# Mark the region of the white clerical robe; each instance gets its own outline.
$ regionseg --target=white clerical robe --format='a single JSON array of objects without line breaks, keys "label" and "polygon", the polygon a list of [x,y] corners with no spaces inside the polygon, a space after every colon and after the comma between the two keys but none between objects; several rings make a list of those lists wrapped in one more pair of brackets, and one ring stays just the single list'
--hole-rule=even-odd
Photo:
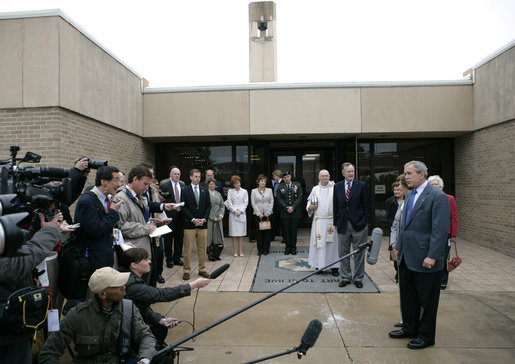
[{"label": "white clerical robe", "polygon": [[[335,261],[339,258],[338,245],[338,234],[334,231],[333,220],[333,212],[331,208],[332,204],[332,191],[334,187],[334,181],[329,181],[328,185],[324,186],[320,184],[313,188],[307,200],[307,207],[308,215],[313,217],[310,240],[309,258],[308,262],[310,266],[319,269],[324,267],[328,264]],[[318,207],[316,211],[308,210],[314,195],[317,195],[318,203]],[[332,242],[328,242],[328,231],[333,230],[332,238]],[[339,268],[341,263],[336,263],[327,268]]]}]

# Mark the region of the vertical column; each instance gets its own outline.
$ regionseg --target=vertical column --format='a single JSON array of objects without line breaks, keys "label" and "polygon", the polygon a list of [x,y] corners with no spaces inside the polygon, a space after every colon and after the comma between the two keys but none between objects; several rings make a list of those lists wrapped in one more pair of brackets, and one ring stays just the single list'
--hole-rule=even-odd
[{"label": "vertical column", "polygon": [[249,54],[250,82],[277,82],[277,66],[276,57],[277,53],[276,40],[276,29],[275,20],[276,18],[275,3],[271,1],[264,2],[253,2],[249,4]]}]

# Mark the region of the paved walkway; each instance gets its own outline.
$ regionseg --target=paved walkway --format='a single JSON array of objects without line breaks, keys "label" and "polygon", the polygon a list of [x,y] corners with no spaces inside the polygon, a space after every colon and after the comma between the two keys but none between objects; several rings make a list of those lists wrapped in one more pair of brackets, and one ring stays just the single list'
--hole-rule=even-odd
[{"label": "paved walkway", "polygon": [[[194,351],[182,353],[180,362],[217,363],[240,363],[282,352],[297,346],[309,322],[316,318],[323,322],[323,330],[315,345],[303,359],[304,363],[509,363],[515,362],[515,259],[458,238],[459,252],[464,261],[450,276],[447,290],[442,292],[438,318],[436,346],[418,351],[406,349],[408,339],[396,340],[388,338],[387,334],[399,319],[398,288],[394,281],[394,268],[390,261],[385,237],[378,262],[375,266],[366,265],[366,271],[382,292],[375,294],[343,294],[339,293],[319,294],[281,293],[199,335],[195,341],[190,340],[181,346],[194,347]],[[258,261],[256,246],[244,239],[244,257],[232,257],[232,242],[227,237],[222,261],[208,263],[209,272],[226,263],[230,264],[228,271],[192,296],[168,303],[160,303],[153,306],[156,311],[191,322],[195,319],[195,328],[199,330],[268,295],[249,292]],[[182,268],[174,267],[163,272],[166,282],[162,287],[182,284]],[[172,343],[191,334],[191,326],[184,323],[170,331],[167,342]],[[270,360],[266,363],[298,363],[297,357],[293,354]],[[300,232],[299,245],[308,245],[308,230]],[[196,255],[194,251],[192,279],[197,279]],[[272,245],[281,246],[277,241]]]}]

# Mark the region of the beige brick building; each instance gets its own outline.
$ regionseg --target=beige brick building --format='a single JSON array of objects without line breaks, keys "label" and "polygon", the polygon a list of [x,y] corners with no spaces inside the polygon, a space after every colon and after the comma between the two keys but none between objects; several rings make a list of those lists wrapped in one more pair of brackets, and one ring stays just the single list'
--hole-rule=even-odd
[{"label": "beige brick building", "polygon": [[408,160],[421,159],[428,165],[430,174],[440,174],[446,183],[445,192],[456,195],[460,219],[459,236],[514,256],[515,210],[515,182],[513,177],[515,100],[513,85],[515,69],[515,41],[509,44],[472,68],[463,80],[379,83],[253,84],[231,86],[151,89],[143,78],[106,50],[70,19],[58,11],[0,14],[0,159],[7,159],[9,145],[20,145],[21,153],[30,151],[43,155],[42,164],[68,168],[79,156],[86,155],[93,159],[106,159],[126,173],[133,165],[144,161],[155,164],[159,179],[166,178],[168,165],[179,164],[185,181],[190,168],[212,168],[225,185],[233,173],[241,175],[245,189],[253,188],[256,174],[269,173],[276,168],[291,170],[307,192],[311,189],[320,168],[328,169],[336,181],[340,179],[339,167],[344,160],[357,164],[358,177],[368,184],[372,197],[375,226],[384,226],[384,201],[390,194],[390,184]]}]

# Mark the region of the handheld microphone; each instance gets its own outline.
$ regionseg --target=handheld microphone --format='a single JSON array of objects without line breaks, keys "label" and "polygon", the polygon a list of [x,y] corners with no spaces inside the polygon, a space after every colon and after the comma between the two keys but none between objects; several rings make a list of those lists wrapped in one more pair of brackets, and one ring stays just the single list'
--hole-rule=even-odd
[{"label": "handheld microphone", "polygon": [[220,267],[212,272],[209,277],[209,279],[215,279],[223,273],[229,268],[230,264],[225,264]]},{"label": "handheld microphone", "polygon": [[301,343],[298,348],[298,352],[297,355],[300,360],[306,353],[309,348],[313,347],[322,329],[322,324],[320,320],[314,319],[309,324],[303,336],[302,335]]},{"label": "handheld microphone", "polygon": [[369,248],[369,252],[367,256],[367,263],[372,265],[376,264],[378,260],[379,252],[381,246],[381,242],[383,235],[383,231],[379,228],[375,228],[372,230],[371,237],[371,247]]}]

